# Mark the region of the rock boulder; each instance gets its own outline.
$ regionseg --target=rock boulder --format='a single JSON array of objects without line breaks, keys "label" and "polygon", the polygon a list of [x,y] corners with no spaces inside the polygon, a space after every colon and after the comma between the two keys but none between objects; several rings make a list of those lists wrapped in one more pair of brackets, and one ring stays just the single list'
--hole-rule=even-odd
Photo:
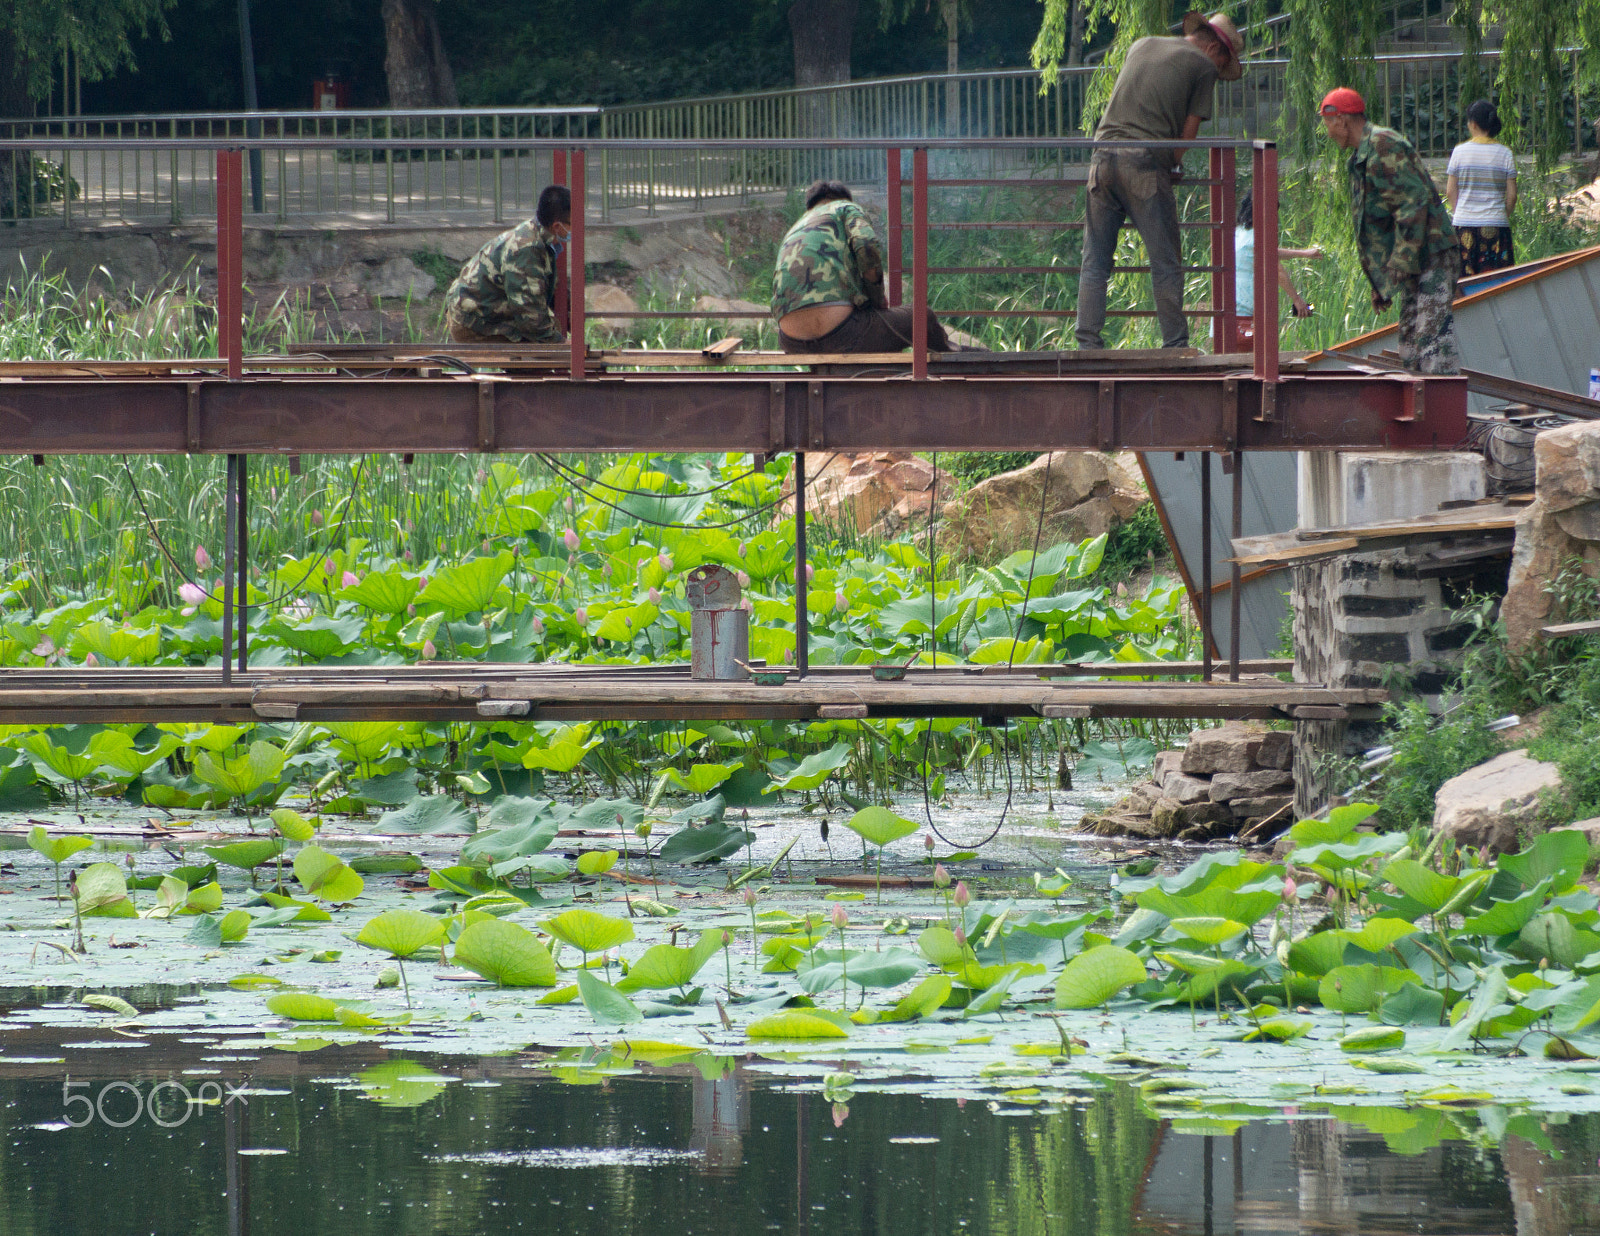
[{"label": "rock boulder", "polygon": [[1197,730],[1191,734],[1180,764],[1182,771],[1189,774],[1244,773],[1254,768],[1255,758],[1265,740],[1264,732],[1236,722],[1231,722],[1221,726]]},{"label": "rock boulder", "polygon": [[[827,455],[807,454],[808,506],[821,520],[836,524],[849,523],[857,533],[887,538],[900,535],[909,527],[925,525],[931,503],[935,500],[935,471],[931,463],[907,452],[887,451]],[[940,469],[937,474],[937,494],[946,495],[955,493],[954,476]],[[792,494],[782,511],[783,517],[793,515]]]},{"label": "rock boulder", "polygon": [[701,296],[694,301],[693,308],[696,312],[728,312],[745,313],[751,316],[716,320],[711,324],[720,326],[733,333],[745,333],[747,344],[754,345],[755,335],[762,326],[772,321],[768,307],[738,298],[711,296]]},{"label": "rock boulder", "polygon": [[1566,618],[1556,611],[1557,598],[1547,589],[1571,559],[1579,560],[1586,574],[1600,577],[1600,422],[1579,422],[1538,434],[1534,448],[1536,470],[1535,501],[1518,517],[1509,585],[1501,610],[1512,649],[1525,649],[1540,641],[1539,627]]},{"label": "rock boulder", "polygon": [[619,286],[605,283],[596,283],[586,287],[584,296],[585,312],[592,324],[615,334],[626,334],[635,325],[636,319],[620,317],[608,317],[604,315],[634,312],[639,309],[635,298]]},{"label": "rock boulder", "polygon": [[1041,503],[1045,509],[1041,547],[1102,535],[1131,517],[1147,498],[1140,482],[1128,474],[1112,457],[1092,452],[1059,452],[1043,456],[1020,469],[994,476],[971,488],[946,507],[939,535],[941,551],[990,562],[1032,545],[1038,528]]},{"label": "rock boulder", "polygon": [[1523,749],[1502,754],[1445,782],[1436,793],[1433,829],[1454,841],[1457,845],[1483,847],[1495,853],[1513,852],[1520,848],[1523,834],[1531,825],[1538,811],[1541,791],[1558,788],[1561,782],[1557,766],[1532,759]]}]

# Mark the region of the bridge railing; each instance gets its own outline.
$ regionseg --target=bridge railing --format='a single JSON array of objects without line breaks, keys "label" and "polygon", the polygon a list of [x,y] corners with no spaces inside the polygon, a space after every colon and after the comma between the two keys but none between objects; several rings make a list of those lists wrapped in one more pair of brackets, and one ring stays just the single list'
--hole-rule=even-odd
[{"label": "bridge railing", "polygon": [[[521,139],[594,140],[635,143],[598,149],[589,184],[590,203],[602,221],[793,191],[824,174],[860,185],[884,181],[887,140],[1079,137],[1092,66],[1062,66],[1056,87],[1044,91],[1038,71],[1021,69],[902,77],[615,107],[203,114],[176,116],[58,117],[0,121],[0,137],[27,141],[9,154],[11,175],[0,175],[0,218],[51,217],[69,224],[96,219],[179,221],[215,210],[213,169],[192,153],[144,148],[147,139],[274,138],[280,144],[248,162],[244,198],[249,215],[283,221],[310,216],[395,221],[459,216],[487,222],[525,217],[553,170],[549,157],[514,145]],[[1370,103],[1375,118],[1406,133],[1426,156],[1443,157],[1465,134],[1458,106],[1462,56],[1435,54],[1377,56],[1379,90]],[[1210,131],[1220,137],[1261,137],[1276,132],[1285,109],[1285,58],[1257,58],[1238,83],[1219,83]],[[1563,102],[1577,155],[1587,135],[1575,50],[1562,52],[1570,80]],[[876,139],[878,147],[808,150],[776,144],[803,139]],[[990,150],[986,172],[996,175],[1017,167],[1011,152]],[[330,138],[368,142],[362,149],[328,147]],[[1482,72],[1491,73],[1500,53],[1482,52]],[[96,139],[94,150],[70,147],[66,139]]]}]

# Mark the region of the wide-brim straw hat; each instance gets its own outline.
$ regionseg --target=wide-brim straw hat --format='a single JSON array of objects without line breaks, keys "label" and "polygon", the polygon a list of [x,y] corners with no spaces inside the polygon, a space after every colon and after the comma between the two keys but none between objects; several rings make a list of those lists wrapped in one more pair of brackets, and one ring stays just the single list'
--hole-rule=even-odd
[{"label": "wide-brim straw hat", "polygon": [[1220,12],[1208,17],[1200,11],[1191,11],[1183,18],[1183,32],[1187,37],[1203,27],[1209,29],[1227,51],[1229,58],[1228,66],[1218,72],[1223,81],[1236,81],[1242,77],[1243,69],[1241,58],[1244,48],[1244,40],[1231,18]]}]

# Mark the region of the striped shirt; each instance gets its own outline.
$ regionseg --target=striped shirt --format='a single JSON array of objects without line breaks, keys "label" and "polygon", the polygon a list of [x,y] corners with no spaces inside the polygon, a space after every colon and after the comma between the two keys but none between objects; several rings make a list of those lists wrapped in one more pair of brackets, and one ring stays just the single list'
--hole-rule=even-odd
[{"label": "striped shirt", "polygon": [[1512,154],[1506,146],[1497,142],[1469,141],[1455,146],[1448,164],[1448,174],[1456,178],[1458,194],[1452,222],[1457,227],[1483,226],[1502,227],[1510,226],[1505,203],[1507,183],[1516,179],[1516,170]]}]

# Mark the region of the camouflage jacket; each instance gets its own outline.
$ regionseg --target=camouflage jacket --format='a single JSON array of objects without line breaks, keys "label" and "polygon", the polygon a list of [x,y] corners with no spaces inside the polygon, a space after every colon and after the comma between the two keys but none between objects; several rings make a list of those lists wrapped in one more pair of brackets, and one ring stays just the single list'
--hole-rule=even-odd
[{"label": "camouflage jacket", "polygon": [[1455,248],[1457,243],[1450,218],[1431,177],[1411,143],[1396,131],[1369,124],[1347,167],[1351,196],[1351,209],[1361,264],[1375,292],[1387,299],[1394,299],[1402,280],[1418,277],[1429,256]]},{"label": "camouflage jacket", "polygon": [[821,203],[802,216],[786,234],[777,257],[773,283],[772,312],[778,320],[794,310],[813,305],[848,303],[859,307],[869,305],[884,307],[883,252],[875,232],[861,207],[850,201],[832,200]]},{"label": "camouflage jacket", "polygon": [[466,263],[446,294],[445,306],[449,316],[475,333],[516,342],[560,342],[565,338],[553,315],[556,274],[556,238],[532,218],[490,240]]}]

